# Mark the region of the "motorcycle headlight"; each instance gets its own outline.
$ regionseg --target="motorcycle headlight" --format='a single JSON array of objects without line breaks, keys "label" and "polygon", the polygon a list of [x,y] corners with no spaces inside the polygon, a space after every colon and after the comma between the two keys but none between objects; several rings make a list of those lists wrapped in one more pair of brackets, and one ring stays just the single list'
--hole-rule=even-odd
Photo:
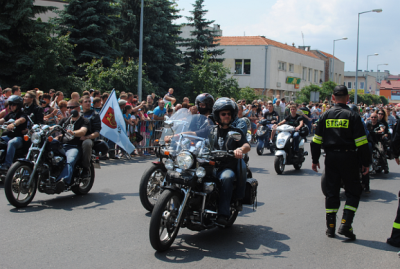
[{"label": "motorcycle headlight", "polygon": [[260,129],[257,130],[257,135],[259,136],[263,136],[266,132],[266,130]]},{"label": "motorcycle headlight", "polygon": [[177,163],[179,168],[184,170],[188,169],[193,165],[194,161],[194,159],[191,153],[186,151],[182,151],[184,152],[179,153],[176,159]]},{"label": "motorcycle headlight", "polygon": [[206,170],[202,167],[198,167],[196,170],[196,176],[199,178],[203,178],[206,174]]},{"label": "motorcycle headlight", "polygon": [[40,132],[36,132],[32,134],[31,139],[31,140],[33,144],[37,144],[40,143],[41,139],[41,134]]},{"label": "motorcycle headlight", "polygon": [[165,161],[165,165],[166,169],[171,170],[173,170],[174,166],[174,164],[172,160],[170,159],[169,159]]},{"label": "motorcycle headlight", "polygon": [[203,191],[206,193],[210,193],[214,190],[215,184],[216,183],[210,182],[206,182],[204,183],[203,184]]},{"label": "motorcycle headlight", "polygon": [[277,142],[277,147],[279,148],[283,148],[285,145],[285,140],[283,139],[278,139]]}]

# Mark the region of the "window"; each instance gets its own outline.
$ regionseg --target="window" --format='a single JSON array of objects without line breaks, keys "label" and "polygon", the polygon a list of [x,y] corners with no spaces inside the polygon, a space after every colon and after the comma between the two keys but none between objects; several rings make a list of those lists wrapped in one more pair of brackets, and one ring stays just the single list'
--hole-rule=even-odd
[{"label": "window", "polygon": [[352,87],[352,82],[347,82],[348,85],[347,86],[348,89],[351,89]]},{"label": "window", "polygon": [[302,79],[305,80],[306,80],[307,76],[307,68],[305,67],[303,67],[303,74]]},{"label": "window", "polygon": [[323,81],[323,71],[320,71],[320,83],[324,82]]},{"label": "window", "polygon": [[355,90],[356,88],[356,82],[353,82],[354,88]]},{"label": "window", "polygon": [[289,64],[289,72],[294,72],[294,64]]},{"label": "window", "polygon": [[311,83],[312,79],[312,70],[310,67],[308,74],[308,81],[310,81]]},{"label": "window", "polygon": [[278,64],[278,70],[286,71],[286,63],[284,62],[279,61]]},{"label": "window", "polygon": [[244,74],[246,75],[250,74],[251,70],[251,60],[249,59],[235,59],[235,74],[240,75]]},{"label": "window", "polygon": [[364,82],[360,82],[360,89],[364,89]]},{"label": "window", "polygon": [[318,70],[314,70],[314,83],[317,83],[318,79]]}]

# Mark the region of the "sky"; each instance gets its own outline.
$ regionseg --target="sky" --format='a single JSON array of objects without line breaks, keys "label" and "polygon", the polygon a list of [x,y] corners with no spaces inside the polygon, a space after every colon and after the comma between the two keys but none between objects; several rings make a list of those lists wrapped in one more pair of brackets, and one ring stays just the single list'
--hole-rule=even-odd
[{"label": "sky", "polygon": [[[378,64],[389,64],[385,66],[379,66],[380,71],[389,70],[392,75],[400,75],[400,0],[386,0],[382,1],[372,0],[249,0],[245,1],[233,0],[204,0],[204,9],[209,10],[205,17],[209,20],[215,20],[214,24],[219,24],[223,32],[223,36],[262,36],[283,43],[291,44],[295,43],[296,47],[303,44],[302,32],[304,36],[304,45],[332,54],[333,50],[333,41],[347,36],[348,40],[335,41],[335,56],[345,63],[345,71],[356,71],[357,39],[357,29],[358,13],[375,9],[383,9],[381,13],[372,12],[360,14],[359,47],[359,70],[367,70],[367,56],[378,52],[379,56],[370,56],[368,62],[368,69],[376,71]],[[182,18],[175,22],[180,23],[187,23],[185,16],[190,16],[195,0],[176,0]]]}]

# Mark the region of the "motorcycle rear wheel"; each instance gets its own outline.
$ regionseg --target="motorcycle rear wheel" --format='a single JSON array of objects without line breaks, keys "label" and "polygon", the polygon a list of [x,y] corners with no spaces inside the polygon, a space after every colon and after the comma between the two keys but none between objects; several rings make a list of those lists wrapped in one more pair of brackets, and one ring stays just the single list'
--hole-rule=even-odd
[{"label": "motorcycle rear wheel", "polygon": [[263,155],[264,149],[264,144],[260,142],[257,143],[257,147],[256,150],[258,155]]},{"label": "motorcycle rear wheel", "polygon": [[161,184],[166,174],[166,169],[162,163],[158,164],[154,164],[145,171],[142,176],[139,187],[139,194],[142,205],[148,211],[152,212],[157,201],[160,196],[161,190]]},{"label": "motorcycle rear wheel", "polygon": [[80,184],[71,188],[72,192],[73,192],[78,195],[84,195],[88,193],[91,189],[94,183],[95,177],[95,170],[93,165],[92,163],[90,167],[91,173],[91,177],[88,179],[86,179],[82,180]]},{"label": "motorcycle rear wheel", "polygon": [[150,222],[149,235],[151,244],[154,249],[160,252],[168,250],[174,241],[178,233],[180,227],[180,223],[175,227],[175,221],[178,215],[180,206],[182,202],[182,199],[177,192],[166,189],[162,193],[159,198],[153,210]]},{"label": "motorcycle rear wheel", "polygon": [[284,160],[283,156],[275,156],[274,165],[275,170],[278,175],[279,173],[279,175],[283,173],[285,168]]},{"label": "motorcycle rear wheel", "polygon": [[[26,207],[32,201],[35,196],[37,188],[37,183],[36,179],[33,180],[31,186],[26,186],[32,173],[32,166],[25,163],[15,162],[10,168],[7,173],[5,179],[4,186],[5,194],[7,199],[13,206],[17,208]],[[24,197],[20,198],[21,193]]]}]

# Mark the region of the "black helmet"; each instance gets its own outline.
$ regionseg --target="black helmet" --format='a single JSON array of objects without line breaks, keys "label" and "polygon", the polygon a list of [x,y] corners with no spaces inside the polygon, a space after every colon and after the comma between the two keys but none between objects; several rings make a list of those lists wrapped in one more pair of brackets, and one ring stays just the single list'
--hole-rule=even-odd
[{"label": "black helmet", "polygon": [[21,97],[17,95],[14,95],[10,96],[7,100],[9,106],[13,105],[17,105],[17,110],[20,110],[21,109],[23,105],[23,101],[22,97]]},{"label": "black helmet", "polygon": [[[213,108],[214,103],[214,99],[212,95],[207,93],[203,93],[199,95],[198,95],[195,100],[195,104],[198,108],[198,112],[199,110],[200,114],[204,114],[208,112],[208,111],[211,112]],[[206,108],[202,109],[201,109],[199,105],[201,103],[202,103],[206,104]]]},{"label": "black helmet", "polygon": [[223,98],[219,98],[214,104],[212,112],[214,120],[220,124],[221,124],[221,121],[219,116],[219,112],[222,111],[226,110],[230,110],[232,114],[231,119],[231,123],[237,118],[238,112],[238,107],[236,103],[230,99],[225,97],[221,97]]},{"label": "black helmet", "polygon": [[358,107],[354,104],[350,104],[352,105],[349,105],[350,110],[351,110],[356,113],[358,114],[359,112]]}]

